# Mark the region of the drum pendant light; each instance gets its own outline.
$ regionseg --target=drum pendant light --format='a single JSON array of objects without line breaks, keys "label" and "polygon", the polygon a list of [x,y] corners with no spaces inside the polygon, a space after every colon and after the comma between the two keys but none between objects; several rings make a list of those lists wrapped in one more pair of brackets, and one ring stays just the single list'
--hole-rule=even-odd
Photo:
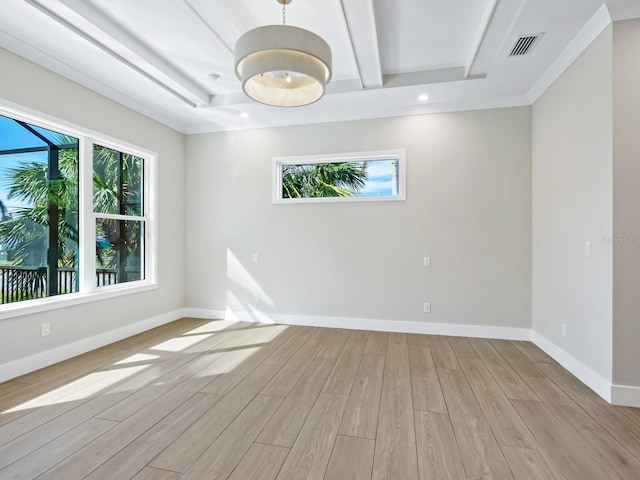
[{"label": "drum pendant light", "polygon": [[307,105],[321,99],[332,76],[331,68],[332,56],[330,47],[321,37],[305,29],[286,25],[286,6],[293,0],[275,0],[283,6],[283,24],[258,27],[247,32],[238,39],[235,48],[235,71],[242,84],[244,92],[254,100],[271,106],[288,107]]}]

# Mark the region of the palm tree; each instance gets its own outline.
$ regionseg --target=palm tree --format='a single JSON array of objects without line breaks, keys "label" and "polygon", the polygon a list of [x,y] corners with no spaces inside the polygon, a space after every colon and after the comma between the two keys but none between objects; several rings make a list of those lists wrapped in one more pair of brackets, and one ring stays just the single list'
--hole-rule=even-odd
[{"label": "palm tree", "polygon": [[[143,160],[138,157],[95,145],[94,150],[93,174],[94,212],[139,216],[143,214],[142,184],[143,174]],[[121,280],[126,281],[126,267],[140,267],[139,262],[141,255],[142,223],[135,221],[122,221],[110,219],[98,219],[96,227],[96,257],[98,265],[110,268],[118,268]]]},{"label": "palm tree", "polygon": [[366,162],[339,162],[335,163],[299,164],[282,166],[282,178],[283,198],[343,197],[356,195],[365,185],[367,179]]},{"label": "palm tree", "polygon": [[141,158],[104,147],[95,144],[93,162],[93,187],[94,212],[130,215],[142,215],[142,192],[141,187],[143,162]]},{"label": "palm tree", "polygon": [[[8,198],[17,200],[26,206],[15,208],[13,212],[0,221],[0,238],[7,249],[11,251],[16,263],[34,266],[47,265],[49,212],[50,206],[55,206],[57,210],[58,239],[57,246],[59,263],[59,267],[70,267],[75,266],[78,241],[78,169],[77,148],[66,148],[59,150],[57,180],[49,180],[48,164],[35,161],[25,162],[11,169],[5,181],[8,191]],[[78,140],[61,136],[55,140],[57,144],[72,144]]]}]

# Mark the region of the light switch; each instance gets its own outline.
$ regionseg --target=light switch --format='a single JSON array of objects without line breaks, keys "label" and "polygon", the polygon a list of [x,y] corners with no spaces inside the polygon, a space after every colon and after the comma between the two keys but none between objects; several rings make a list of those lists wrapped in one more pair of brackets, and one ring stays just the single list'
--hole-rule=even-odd
[{"label": "light switch", "polygon": [[423,262],[424,267],[430,267],[431,265],[431,258],[429,257],[424,257]]}]

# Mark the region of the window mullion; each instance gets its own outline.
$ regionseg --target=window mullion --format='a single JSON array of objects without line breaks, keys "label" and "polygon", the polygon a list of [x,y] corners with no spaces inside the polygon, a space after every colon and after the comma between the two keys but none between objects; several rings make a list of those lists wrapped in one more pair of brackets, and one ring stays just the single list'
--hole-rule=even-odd
[{"label": "window mullion", "polygon": [[122,220],[139,221],[143,222],[150,220],[146,216],[126,215],[114,214],[98,213],[94,213],[94,217],[101,219]]},{"label": "window mullion", "polygon": [[80,291],[86,293],[95,289],[95,247],[96,243],[95,232],[95,217],[93,213],[93,141],[85,137],[80,137],[80,159],[79,164],[80,180],[79,184],[80,226],[80,263],[79,267],[80,283]]}]

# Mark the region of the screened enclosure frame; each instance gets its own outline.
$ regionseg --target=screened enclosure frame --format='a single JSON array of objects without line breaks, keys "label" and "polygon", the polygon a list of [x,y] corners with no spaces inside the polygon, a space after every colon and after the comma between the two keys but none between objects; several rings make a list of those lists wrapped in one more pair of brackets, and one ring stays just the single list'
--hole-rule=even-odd
[{"label": "screened enclosure frame", "polygon": [[[31,124],[11,116],[6,116],[9,120],[13,122],[45,144],[45,146],[37,146],[0,150],[0,162],[3,156],[10,155],[17,155],[40,152],[47,152],[47,167],[48,181],[51,182],[58,180],[59,161],[59,154],[61,150],[68,150],[73,149],[78,150],[78,144],[67,144],[57,145],[40,132],[34,129]],[[58,279],[58,269],[59,271],[57,250],[49,248],[47,255],[47,263],[46,267],[47,271],[46,293],[47,297],[58,295],[59,291]],[[59,231],[58,218],[58,208],[53,202],[50,195],[48,205],[48,245],[57,244]],[[78,275],[75,279],[76,289],[78,289]]]}]

